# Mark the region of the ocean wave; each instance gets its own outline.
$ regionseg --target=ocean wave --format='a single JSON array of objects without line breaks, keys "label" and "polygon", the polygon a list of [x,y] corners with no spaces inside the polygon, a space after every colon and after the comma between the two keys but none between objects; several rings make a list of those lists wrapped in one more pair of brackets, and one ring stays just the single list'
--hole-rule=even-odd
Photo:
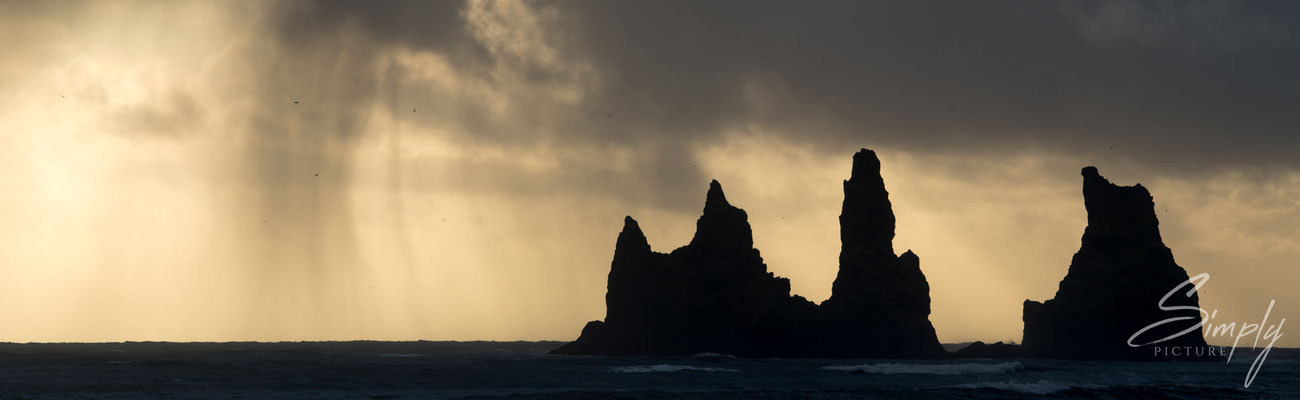
[{"label": "ocean wave", "polygon": [[709,352],[704,352],[693,355],[693,357],[700,358],[724,358],[735,359],[736,357],[732,355]]},{"label": "ocean wave", "polygon": [[1040,395],[1044,395],[1066,390],[1073,388],[1085,388],[1094,389],[1104,387],[1099,385],[1066,383],[1062,382],[1045,380],[1040,380],[1036,382],[984,382],[951,386],[955,388],[970,389],[993,389],[1033,394]]},{"label": "ocean wave", "polygon": [[942,364],[898,364],[894,363],[829,366],[822,367],[823,370],[872,373],[889,375],[896,374],[930,374],[945,375],[1006,373],[1024,369],[1023,365],[1018,362],[1007,362],[994,364],[982,363]]},{"label": "ocean wave", "polygon": [[404,358],[419,357],[425,356],[423,354],[409,353],[386,353],[378,355],[381,357]]},{"label": "ocean wave", "polygon": [[613,372],[622,373],[636,373],[659,372],[674,372],[687,370],[692,371],[723,372],[738,372],[737,370],[725,368],[705,367],[699,367],[684,365],[679,365],[659,364],[657,365],[640,365],[615,367],[611,368]]}]

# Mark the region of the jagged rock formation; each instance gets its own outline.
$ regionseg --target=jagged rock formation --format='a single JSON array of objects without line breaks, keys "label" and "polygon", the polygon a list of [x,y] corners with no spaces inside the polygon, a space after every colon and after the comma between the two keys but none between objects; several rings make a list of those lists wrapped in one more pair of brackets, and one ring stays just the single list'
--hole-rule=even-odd
[{"label": "jagged rock formation", "polygon": [[814,304],[799,296],[790,296],[789,281],[769,273],[758,251],[753,248],[751,231],[745,211],[728,204],[719,182],[713,181],[708,192],[703,214],[697,221],[697,231],[691,243],[666,254],[653,252],[635,220],[628,216],[617,242],[608,282],[606,320],[589,322],[577,340],[554,351],[561,354],[684,355],[711,352],[748,356],[786,356],[793,351],[784,345],[803,334],[800,322],[815,309]]},{"label": "jagged rock formation", "polygon": [[898,358],[937,357],[945,353],[928,318],[930,311],[929,285],[919,267],[919,258],[909,250],[900,256],[895,255],[892,244],[896,220],[880,172],[880,163],[874,152],[864,149],[855,154],[851,178],[843,183],[845,195],[840,219],[842,244],[839,271],[833,284],[831,297],[820,305],[826,355]]},{"label": "jagged rock formation", "polygon": [[[1146,326],[1168,318],[1184,316],[1191,317],[1186,324],[1169,324],[1144,334],[1137,344],[1168,336],[1196,323],[1201,318],[1197,311],[1162,311],[1157,307],[1160,299],[1188,278],[1186,271],[1176,264],[1170,250],[1162,243],[1152,197],[1144,186],[1117,186],[1100,176],[1095,166],[1082,169],[1084,199],[1088,220],[1080,250],[1074,255],[1071,265],[1054,298],[1042,303],[1026,300],[1023,313],[1024,329],[1022,345],[1025,356],[1068,359],[1157,359],[1151,347],[1129,347],[1129,337]],[[1207,346],[1198,329],[1158,346]],[[1187,297],[1180,293],[1167,301],[1166,306],[1200,306],[1197,294]]]},{"label": "jagged rock formation", "polygon": [[799,296],[791,296],[789,281],[769,273],[753,243],[746,213],[728,203],[719,184],[713,180],[692,243],[666,254],[653,252],[635,220],[627,216],[617,242],[608,282],[606,320],[589,322],[577,340],[553,351],[562,354],[650,355],[684,355],[711,352],[750,357],[937,357],[944,353],[928,320],[929,308],[928,285],[919,268],[917,256],[909,252],[900,257],[893,253],[894,216],[879,173],[880,165],[874,153],[865,149],[855,155],[852,177],[844,183],[846,195],[841,220],[843,245],[840,269],[831,298],[820,307]]}]

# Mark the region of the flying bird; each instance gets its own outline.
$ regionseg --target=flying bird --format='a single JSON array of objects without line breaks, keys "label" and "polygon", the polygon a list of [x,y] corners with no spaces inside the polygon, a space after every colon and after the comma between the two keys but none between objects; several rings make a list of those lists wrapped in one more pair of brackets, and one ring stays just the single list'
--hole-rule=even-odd
[{"label": "flying bird", "polygon": [[312,176],[317,177],[319,176],[319,173],[316,173]]},{"label": "flying bird", "polygon": [[292,103],[296,104],[300,104],[299,101],[295,101]]}]

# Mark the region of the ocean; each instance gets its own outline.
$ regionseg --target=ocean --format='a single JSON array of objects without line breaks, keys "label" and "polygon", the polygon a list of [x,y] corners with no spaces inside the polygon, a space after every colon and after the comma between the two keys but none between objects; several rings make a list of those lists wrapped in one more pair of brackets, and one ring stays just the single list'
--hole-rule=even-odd
[{"label": "ocean", "polygon": [[617,357],[548,355],[560,342],[421,342],[185,343],[147,342],[81,344],[0,344],[0,399],[106,398],[111,399],[165,398],[170,399],[487,399],[491,398],[666,399],[776,399],[795,398],[912,399],[986,399],[1076,398],[1099,399],[1166,398],[1175,399],[1300,399],[1300,349],[1273,349],[1250,388],[1242,385],[1255,354],[1244,348],[1233,362],[1080,362],[1041,360],[740,359],[717,353],[685,357]]}]

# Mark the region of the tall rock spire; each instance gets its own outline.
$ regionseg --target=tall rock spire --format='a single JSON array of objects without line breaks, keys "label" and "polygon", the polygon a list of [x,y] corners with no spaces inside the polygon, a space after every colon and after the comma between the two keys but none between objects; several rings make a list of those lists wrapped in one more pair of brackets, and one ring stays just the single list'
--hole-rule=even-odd
[{"label": "tall rock spire", "polygon": [[894,237],[895,219],[883,179],[880,174],[880,162],[873,150],[863,149],[854,155],[851,178],[843,183],[844,197],[842,212],[839,218],[841,226],[841,265],[856,266],[865,262],[878,262],[883,259],[895,257],[892,242]]},{"label": "tall rock spire", "polygon": [[854,155],[851,178],[843,183],[845,195],[841,217],[841,247],[839,271],[832,287],[832,296],[821,305],[826,337],[827,353],[855,357],[934,357],[944,354],[928,317],[930,312],[929,285],[919,267],[919,258],[909,250],[901,256],[894,255],[892,241],[894,236],[895,218],[880,172],[880,162],[872,150],[863,149]]}]

